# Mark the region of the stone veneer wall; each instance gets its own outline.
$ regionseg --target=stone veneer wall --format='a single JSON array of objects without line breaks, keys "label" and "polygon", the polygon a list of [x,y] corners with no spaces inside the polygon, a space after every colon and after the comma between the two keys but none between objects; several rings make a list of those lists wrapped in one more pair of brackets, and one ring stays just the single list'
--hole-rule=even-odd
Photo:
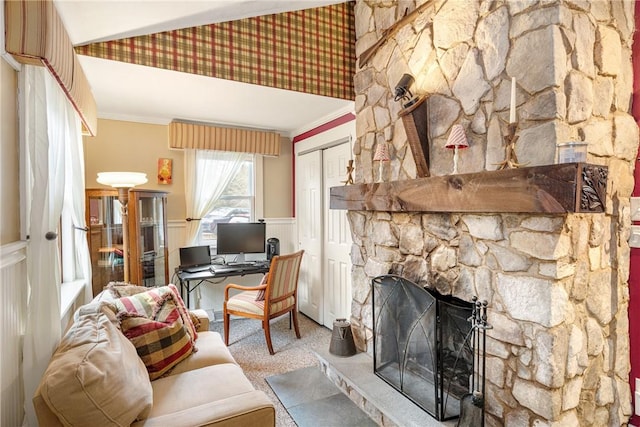
[{"label": "stone veneer wall", "polygon": [[[351,321],[359,349],[372,352],[371,278],[390,272],[401,274],[418,283],[469,301],[474,294],[490,303],[487,369],[487,421],[489,426],[597,426],[626,424],[632,410],[629,383],[628,294],[629,256],[629,197],[634,186],[633,171],[638,145],[638,129],[629,111],[632,88],[631,42],[633,30],[633,1],[520,1],[436,0],[431,8],[395,34],[355,76],[357,139],[355,147],[356,183],[373,182],[378,178],[378,165],[372,161],[376,143],[389,141],[392,160],[383,172],[385,180],[414,179],[416,168],[398,112],[402,106],[393,100],[393,89],[404,72],[415,76],[414,92],[428,97],[431,175],[452,173],[452,152],[443,148],[452,124],[463,124],[471,147],[460,152],[459,173],[493,170],[505,156],[501,133],[508,116],[511,77],[516,77],[519,133],[516,151],[520,162],[537,165],[554,163],[556,143],[574,140],[588,141],[588,162],[609,166],[606,214],[529,215],[495,214],[348,212],[353,236],[353,296]],[[382,31],[416,6],[415,1],[357,0],[355,10],[358,55],[378,39]]]}]

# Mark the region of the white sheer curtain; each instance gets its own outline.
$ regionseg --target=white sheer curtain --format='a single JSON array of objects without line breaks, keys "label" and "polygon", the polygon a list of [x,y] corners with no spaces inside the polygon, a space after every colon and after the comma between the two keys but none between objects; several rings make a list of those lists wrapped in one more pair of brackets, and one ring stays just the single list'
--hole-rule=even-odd
[{"label": "white sheer curtain", "polygon": [[[29,239],[27,250],[27,263],[28,295],[27,322],[23,350],[23,365],[26,423],[36,427],[37,423],[31,399],[61,335],[60,302],[60,292],[61,274],[57,236],[63,203],[68,168],[75,168],[72,162],[66,160],[68,142],[78,143],[76,138],[81,138],[79,125],[75,112],[56,82],[44,67],[23,66],[20,77],[23,107],[21,121],[25,154],[24,189],[27,196],[25,201],[28,214],[26,229]],[[80,152],[75,160],[82,161],[82,153]],[[74,180],[85,178],[74,175]]]},{"label": "white sheer curtain", "polygon": [[70,125],[63,130],[67,131],[65,148],[66,160],[65,210],[68,209],[72,224],[67,234],[73,241],[68,251],[63,247],[64,257],[68,264],[63,264],[63,281],[84,281],[83,303],[87,303],[92,299],[91,272],[91,263],[87,237],[88,232],[85,214],[85,181],[83,143],[80,118],[66,101],[66,122]]},{"label": "white sheer curtain", "polygon": [[[210,211],[242,164],[245,153],[203,150],[185,149],[184,157],[186,210],[187,218],[200,219]],[[197,245],[200,226],[200,220],[195,221],[187,221],[186,234],[186,245]]]}]

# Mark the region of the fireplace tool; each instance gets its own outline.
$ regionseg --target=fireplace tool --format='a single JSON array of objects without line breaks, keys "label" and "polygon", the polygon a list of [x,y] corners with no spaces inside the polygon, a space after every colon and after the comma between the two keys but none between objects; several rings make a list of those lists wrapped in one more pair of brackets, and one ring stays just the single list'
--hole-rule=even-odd
[{"label": "fireplace tool", "polygon": [[460,417],[456,427],[484,427],[485,392],[486,356],[486,330],[493,328],[487,322],[487,306],[488,304],[486,300],[481,302],[474,296],[473,301],[472,315],[469,319],[472,325],[473,359],[473,365],[470,388],[470,393],[464,395],[460,402]]}]

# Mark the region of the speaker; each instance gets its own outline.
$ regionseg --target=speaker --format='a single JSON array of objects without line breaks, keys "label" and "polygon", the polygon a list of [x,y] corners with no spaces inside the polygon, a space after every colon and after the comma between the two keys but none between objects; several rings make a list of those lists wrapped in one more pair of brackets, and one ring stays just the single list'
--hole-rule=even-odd
[{"label": "speaker", "polygon": [[279,255],[280,253],[279,243],[279,239],[275,238],[269,238],[267,241],[266,254],[268,262],[269,260],[270,262],[274,255],[275,256]]}]

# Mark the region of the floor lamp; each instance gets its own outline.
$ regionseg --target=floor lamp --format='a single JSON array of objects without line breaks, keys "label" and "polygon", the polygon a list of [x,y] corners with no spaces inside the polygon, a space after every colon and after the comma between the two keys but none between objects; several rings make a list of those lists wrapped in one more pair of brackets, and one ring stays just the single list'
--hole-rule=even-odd
[{"label": "floor lamp", "polygon": [[147,178],[145,173],[131,172],[102,172],[97,174],[97,182],[101,184],[108,185],[118,190],[118,199],[121,205],[122,223],[124,274],[124,281],[129,282],[129,254],[128,249],[129,245],[128,236],[128,195],[129,189],[147,182]]}]

